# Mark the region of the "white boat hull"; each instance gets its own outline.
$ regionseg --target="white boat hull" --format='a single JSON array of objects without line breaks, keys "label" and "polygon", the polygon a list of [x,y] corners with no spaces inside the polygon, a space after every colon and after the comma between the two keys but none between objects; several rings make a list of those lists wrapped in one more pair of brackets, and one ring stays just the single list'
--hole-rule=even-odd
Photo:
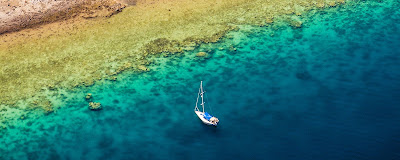
[{"label": "white boat hull", "polygon": [[212,123],[206,119],[204,117],[204,113],[199,111],[194,110],[196,111],[195,112],[196,114],[203,123],[209,125],[217,126],[217,125]]}]

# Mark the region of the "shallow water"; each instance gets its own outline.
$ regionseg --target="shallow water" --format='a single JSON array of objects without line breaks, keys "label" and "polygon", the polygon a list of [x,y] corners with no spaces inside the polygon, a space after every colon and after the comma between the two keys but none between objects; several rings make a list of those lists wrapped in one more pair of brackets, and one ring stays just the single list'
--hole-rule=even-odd
[{"label": "shallow water", "polygon": [[[55,113],[35,119],[27,117],[0,133],[0,159],[231,159],[235,158],[250,159],[399,159],[400,137],[400,39],[400,22],[399,2],[395,1],[376,2],[371,0],[322,11],[313,11],[299,18],[304,21],[303,28],[295,29],[283,23],[267,27],[240,26],[240,31],[230,33],[222,42],[215,44],[204,44],[194,51],[167,58],[161,57],[155,58],[150,72],[142,74],[126,73],[119,76],[117,82],[101,82],[90,88],[82,88],[67,94],[60,104],[64,106]],[[220,125],[216,128],[203,125],[193,112],[200,80],[204,80],[207,109],[220,119]],[[93,93],[95,101],[103,103],[104,109],[96,112],[88,110],[84,97],[86,93]],[[199,58],[194,55],[200,51],[206,51],[211,56],[207,59]]]}]

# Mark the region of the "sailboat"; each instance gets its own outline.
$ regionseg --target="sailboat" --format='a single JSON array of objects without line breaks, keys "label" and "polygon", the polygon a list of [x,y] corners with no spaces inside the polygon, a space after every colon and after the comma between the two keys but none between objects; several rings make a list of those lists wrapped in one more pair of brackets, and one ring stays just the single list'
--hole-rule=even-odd
[{"label": "sailboat", "polygon": [[[205,124],[210,125],[217,126],[219,122],[218,118],[214,117],[208,113],[206,111],[205,113],[204,106],[205,102],[204,101],[204,97],[203,97],[205,92],[203,91],[202,82],[203,81],[201,81],[199,90],[197,98],[196,105],[194,111],[201,121]],[[200,111],[197,105],[201,96],[201,101],[202,111]]]}]

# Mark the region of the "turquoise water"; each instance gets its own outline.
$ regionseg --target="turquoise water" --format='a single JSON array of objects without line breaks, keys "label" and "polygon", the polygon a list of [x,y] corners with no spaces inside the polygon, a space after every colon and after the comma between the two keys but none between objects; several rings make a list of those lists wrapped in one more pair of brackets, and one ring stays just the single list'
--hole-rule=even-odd
[{"label": "turquoise water", "polygon": [[[16,120],[0,133],[0,159],[231,159],[235,158],[248,159],[400,159],[400,23],[400,4],[396,1],[364,1],[322,11],[312,11],[308,14],[295,18],[304,22],[302,28],[294,29],[283,22],[269,27],[240,26],[240,30],[231,33],[220,43],[203,45],[194,51],[189,51],[184,54],[166,58],[155,58],[149,72],[143,74],[125,73],[119,76],[117,82],[103,81],[90,88],[82,88],[59,95],[55,101],[62,106],[54,113],[45,116],[32,112],[28,114],[22,113],[26,118]],[[203,80],[207,96],[207,109],[220,119],[220,125],[216,128],[203,125],[193,112],[200,80]],[[93,93],[94,101],[103,103],[104,110],[99,111],[89,111],[84,97],[87,93]],[[200,51],[207,51],[209,58],[199,58],[194,55]],[[13,110],[7,112],[19,112],[17,109]],[[237,51],[229,50],[236,47]]]}]

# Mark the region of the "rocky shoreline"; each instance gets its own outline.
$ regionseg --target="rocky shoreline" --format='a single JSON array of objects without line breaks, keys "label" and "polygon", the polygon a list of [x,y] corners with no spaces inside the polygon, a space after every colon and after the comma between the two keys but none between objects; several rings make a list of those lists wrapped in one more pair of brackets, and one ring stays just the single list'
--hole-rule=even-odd
[{"label": "rocky shoreline", "polygon": [[113,0],[55,0],[0,0],[0,34],[18,31],[22,29],[35,27],[39,25],[50,23],[62,20],[65,20],[79,16],[85,18],[105,17],[109,17],[119,12],[129,4],[135,4],[134,2]]}]

